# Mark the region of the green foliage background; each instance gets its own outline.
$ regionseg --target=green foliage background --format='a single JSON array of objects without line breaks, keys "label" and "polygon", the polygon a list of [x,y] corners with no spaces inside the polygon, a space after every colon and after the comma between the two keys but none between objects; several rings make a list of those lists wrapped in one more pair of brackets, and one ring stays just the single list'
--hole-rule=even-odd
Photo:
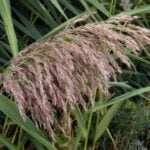
[{"label": "green foliage background", "polygon": [[[39,150],[50,149],[85,149],[104,149],[133,150],[137,148],[141,149],[150,148],[150,87],[148,87],[150,82],[150,56],[149,47],[146,47],[141,57],[135,56],[131,54],[127,54],[134,64],[132,69],[127,69],[123,66],[123,73],[118,76],[117,82],[110,82],[111,88],[113,94],[109,97],[106,97],[98,90],[95,95],[96,105],[85,113],[77,106],[75,110],[76,116],[75,120],[76,124],[75,133],[70,134],[70,137],[66,138],[58,133],[55,145],[49,140],[43,130],[39,130],[29,118],[25,122],[20,116],[17,108],[13,101],[9,100],[11,97],[1,92],[0,99],[0,149],[5,149],[5,147],[11,150],[16,149],[20,150],[27,149],[35,149]],[[86,23],[102,21],[122,12],[129,15],[138,15],[142,18],[134,23],[143,27],[150,28],[150,4],[149,0],[126,0],[127,4],[132,4],[132,7],[123,7],[120,0],[40,0],[0,0],[0,68],[1,72],[4,72],[14,56],[15,58],[18,52],[33,42],[49,38],[56,34],[61,30],[86,14],[90,12],[97,11],[96,14],[81,23]]]}]

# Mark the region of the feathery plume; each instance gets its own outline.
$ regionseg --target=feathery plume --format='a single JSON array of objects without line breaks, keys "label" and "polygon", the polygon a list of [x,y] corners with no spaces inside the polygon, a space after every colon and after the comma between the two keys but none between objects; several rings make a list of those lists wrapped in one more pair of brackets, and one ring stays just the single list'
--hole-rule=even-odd
[{"label": "feathery plume", "polygon": [[140,52],[145,44],[150,44],[150,30],[137,26],[129,24],[135,17],[120,15],[107,21],[99,23],[92,23],[72,29],[67,29],[54,36],[53,38],[43,42],[37,42],[20,52],[16,58],[12,62],[7,73],[4,74],[4,88],[8,93],[12,94],[22,116],[25,117],[28,112],[30,113],[32,118],[39,127],[44,127],[54,140],[54,132],[57,127],[63,132],[65,132],[61,124],[65,122],[59,120],[59,112],[67,123],[69,119],[68,113],[72,111],[75,104],[79,103],[86,111],[87,105],[83,97],[85,94],[88,98],[88,103],[94,106],[94,102],[92,98],[93,94],[93,89],[97,87],[101,89],[105,94],[109,94],[109,86],[108,82],[111,80],[115,80],[117,72],[121,70],[119,65],[113,56],[115,54],[119,59],[123,63],[130,67],[129,58],[126,56],[125,49],[130,49],[130,51],[136,55]]}]

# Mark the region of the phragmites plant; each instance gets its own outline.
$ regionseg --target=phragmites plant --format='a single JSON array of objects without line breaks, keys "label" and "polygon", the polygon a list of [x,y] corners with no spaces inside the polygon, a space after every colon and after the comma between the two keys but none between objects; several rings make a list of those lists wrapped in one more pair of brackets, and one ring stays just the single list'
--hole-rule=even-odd
[{"label": "phragmites plant", "polygon": [[[78,104],[86,110],[89,104],[94,105],[93,94],[93,89],[98,88],[106,94],[109,94],[109,80],[115,80],[116,76],[116,72],[121,72],[120,65],[122,63],[130,67],[130,63],[129,59],[126,55],[126,50],[130,51],[136,55],[138,55],[144,47],[145,44],[150,44],[150,30],[134,25],[130,24],[130,21],[137,18],[123,15],[119,15],[102,23],[93,23],[75,28],[66,29],[47,41],[37,42],[22,51],[12,62],[7,72],[3,75],[4,81],[4,89],[14,97],[14,100],[17,104],[21,114],[24,118],[28,113],[39,127],[44,127],[53,139],[55,138],[54,133],[56,128],[63,132],[67,132],[62,125],[67,124],[66,126],[70,124],[70,119],[69,114],[73,113],[74,105]],[[88,99],[85,102],[85,94]],[[119,61],[115,58],[118,57]]]}]

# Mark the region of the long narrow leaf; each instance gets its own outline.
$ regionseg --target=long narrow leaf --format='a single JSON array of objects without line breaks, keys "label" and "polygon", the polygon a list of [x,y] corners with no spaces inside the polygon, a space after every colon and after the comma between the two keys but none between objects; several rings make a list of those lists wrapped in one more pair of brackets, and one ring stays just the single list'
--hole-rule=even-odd
[{"label": "long narrow leaf", "polygon": [[[13,10],[15,13],[20,19],[24,26],[25,26],[26,30],[30,31],[28,32],[33,36],[31,37],[35,37],[33,38],[36,39],[36,40],[40,38],[42,35],[41,34],[31,22],[27,20],[27,18],[14,8]],[[17,25],[16,26],[17,28]]]},{"label": "long narrow leaf", "polygon": [[31,12],[35,13],[38,17],[44,21],[49,27],[53,28],[57,26],[58,25],[57,23],[45,7],[39,0],[31,0],[21,1],[23,0],[19,1],[24,4],[30,11],[31,9]]},{"label": "long narrow leaf", "polygon": [[128,99],[137,95],[139,95],[143,93],[148,92],[150,91],[150,87],[144,87],[146,88],[142,88],[134,90],[133,90],[124,94],[113,99],[109,102],[103,105],[96,106],[92,108],[92,111],[95,112],[105,107],[110,106],[113,104],[118,103],[122,101],[124,101]]},{"label": "long narrow leaf", "polygon": [[74,14],[76,15],[80,14],[80,13],[79,9],[75,7],[75,6],[71,4],[71,2],[67,0],[62,0],[64,1],[60,0],[58,1],[62,4]]},{"label": "long narrow leaf", "polygon": [[32,137],[40,143],[46,147],[51,150],[54,150],[54,147],[43,134],[41,131],[36,128],[32,121],[28,118],[27,117],[25,121],[23,121],[23,120],[19,113],[19,112],[16,105],[10,100],[6,97],[2,95],[0,95],[0,111],[1,111],[5,114],[11,119],[18,125],[22,128]]},{"label": "long narrow leaf", "polygon": [[135,15],[139,14],[148,13],[150,12],[150,5],[145,5],[147,6],[143,6],[139,8],[137,8],[124,12],[124,14],[129,15]]},{"label": "long narrow leaf", "polygon": [[108,17],[110,16],[110,15],[109,11],[105,8],[103,3],[101,3],[97,0],[89,0],[89,2],[97,9],[101,11],[99,12],[101,12]]},{"label": "long narrow leaf", "polygon": [[68,18],[59,4],[57,0],[50,0],[53,4],[59,11],[66,19],[67,21],[68,19]]},{"label": "long narrow leaf", "polygon": [[12,51],[12,53],[14,57],[16,56],[18,52],[18,48],[16,35],[14,29],[12,21],[11,12],[10,5],[10,1],[8,0],[1,0],[0,3],[0,13],[3,19],[7,35]]},{"label": "long narrow leaf", "polygon": [[123,102],[122,100],[121,102],[114,104],[107,112],[103,118],[98,126],[97,126],[95,138],[94,140],[96,140],[93,142],[96,142],[103,134],[108,127],[111,121],[115,115],[118,111],[120,107]]},{"label": "long narrow leaf", "polygon": [[[58,26],[48,33],[39,39],[39,41],[47,39],[51,37],[55,34],[57,33],[68,25],[70,24],[75,20],[83,16],[88,13],[87,11],[85,12],[80,14],[72,18]],[[92,12],[94,10],[91,9],[90,11]]]},{"label": "long narrow leaf", "polygon": [[76,118],[78,123],[78,125],[85,139],[87,137],[87,133],[85,124],[85,120],[80,110],[78,104],[75,109]]},{"label": "long narrow leaf", "polygon": [[10,150],[16,150],[18,148],[4,137],[2,136],[0,136],[0,143],[1,143],[5,146]]}]

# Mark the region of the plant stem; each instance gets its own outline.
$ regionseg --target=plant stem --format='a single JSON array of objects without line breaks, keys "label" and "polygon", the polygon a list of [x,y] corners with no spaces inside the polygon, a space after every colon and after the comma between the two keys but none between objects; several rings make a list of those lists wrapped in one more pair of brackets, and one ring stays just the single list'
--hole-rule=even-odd
[{"label": "plant stem", "polygon": [[114,146],[115,150],[118,150],[117,146],[113,137],[112,136],[112,135],[109,129],[107,128],[106,130],[110,138],[111,139]]},{"label": "plant stem", "polygon": [[91,123],[93,113],[91,111],[90,113],[88,123],[87,133],[87,137],[86,137],[84,146],[84,150],[87,150],[87,146],[89,134]]}]

